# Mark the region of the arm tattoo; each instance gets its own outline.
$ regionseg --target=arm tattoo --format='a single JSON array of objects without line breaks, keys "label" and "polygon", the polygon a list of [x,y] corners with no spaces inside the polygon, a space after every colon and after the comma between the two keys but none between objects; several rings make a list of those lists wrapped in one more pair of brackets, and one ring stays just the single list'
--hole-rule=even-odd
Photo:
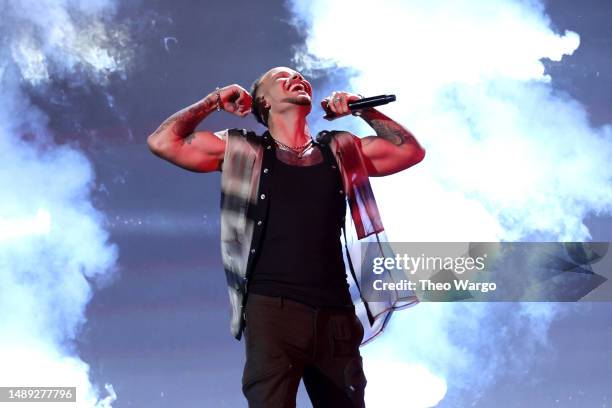
[{"label": "arm tattoo", "polygon": [[377,136],[387,140],[392,143],[398,146],[415,141],[414,136],[402,126],[385,115],[375,110],[371,109],[372,110],[364,110],[361,116],[375,131]]},{"label": "arm tattoo", "polygon": [[165,131],[172,123],[173,122],[169,119],[162,123],[154,133],[154,135],[160,134],[161,133]]},{"label": "arm tattoo", "polygon": [[193,138],[193,132],[199,123],[211,112],[216,109],[216,103],[207,97],[200,101],[174,114],[164,121],[154,133],[154,135],[163,133],[168,127],[172,127],[174,133],[184,139],[191,138],[186,143],[190,143]]},{"label": "arm tattoo", "polygon": [[191,141],[196,137],[196,133],[195,132],[188,135],[188,136],[183,139],[183,143],[191,144]]}]

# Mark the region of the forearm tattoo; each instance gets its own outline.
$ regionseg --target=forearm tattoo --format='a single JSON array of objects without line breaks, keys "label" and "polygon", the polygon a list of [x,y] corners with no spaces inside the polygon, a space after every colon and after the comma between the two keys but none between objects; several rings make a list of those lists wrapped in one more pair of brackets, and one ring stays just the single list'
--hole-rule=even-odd
[{"label": "forearm tattoo", "polygon": [[385,115],[373,109],[371,110],[364,110],[361,116],[375,131],[377,136],[382,138],[398,146],[415,141],[414,136],[402,126]]},{"label": "forearm tattoo", "polygon": [[154,133],[156,135],[163,133],[170,127],[175,134],[182,138],[184,143],[190,143],[195,136],[193,132],[199,123],[211,112],[216,109],[216,103],[208,97],[174,114],[164,121]]}]

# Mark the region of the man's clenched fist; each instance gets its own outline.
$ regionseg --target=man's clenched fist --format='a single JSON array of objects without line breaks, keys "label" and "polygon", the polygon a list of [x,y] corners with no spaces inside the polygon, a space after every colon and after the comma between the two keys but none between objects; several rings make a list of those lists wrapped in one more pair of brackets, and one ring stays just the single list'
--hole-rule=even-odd
[{"label": "man's clenched fist", "polygon": [[326,114],[332,116],[334,119],[338,117],[347,115],[352,113],[348,107],[348,103],[352,101],[361,99],[358,95],[352,94],[346,92],[340,91],[336,91],[329,96],[325,98],[321,101],[321,105],[324,110]]},{"label": "man's clenched fist", "polygon": [[[252,97],[244,88],[236,84],[232,84],[219,89],[218,91],[220,98],[219,105],[223,110],[241,117],[244,117],[250,113],[252,105]],[[214,98],[217,98],[215,91]]]}]

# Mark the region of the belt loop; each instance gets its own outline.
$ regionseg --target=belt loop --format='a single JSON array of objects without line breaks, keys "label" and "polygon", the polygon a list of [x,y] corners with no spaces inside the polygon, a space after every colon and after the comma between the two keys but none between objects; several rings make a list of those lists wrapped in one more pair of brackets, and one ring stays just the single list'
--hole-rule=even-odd
[{"label": "belt loop", "polygon": [[279,298],[279,307],[282,308],[283,308],[284,302],[284,298],[285,297],[281,296]]}]

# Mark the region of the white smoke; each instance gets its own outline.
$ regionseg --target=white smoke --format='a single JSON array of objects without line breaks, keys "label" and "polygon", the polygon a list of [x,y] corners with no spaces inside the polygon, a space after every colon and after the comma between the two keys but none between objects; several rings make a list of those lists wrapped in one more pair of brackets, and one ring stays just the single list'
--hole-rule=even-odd
[{"label": "white smoke", "polygon": [[[603,214],[612,212],[612,127],[592,128],[584,107],[563,92],[553,89],[541,59],[559,60],[575,51],[581,42],[576,32],[555,33],[540,1],[532,0],[382,1],[317,1],[289,1],[295,24],[305,33],[305,42],[296,53],[298,68],[315,75],[323,72],[330,78],[319,96],[341,89],[367,95],[396,93],[398,101],[380,110],[408,127],[425,147],[428,155],[421,164],[400,174],[372,180],[389,239],[393,241],[513,241],[524,240],[579,241],[591,238],[583,219],[590,213]],[[476,404],[485,387],[492,384],[500,374],[529,368],[527,359],[545,343],[550,323],[560,315],[561,307],[553,304],[437,304],[429,303],[395,314],[387,334],[363,349],[368,383],[367,401],[369,406],[427,407],[443,400],[451,406]],[[320,120],[315,125],[322,129],[348,129],[364,136],[372,132],[367,125],[355,125],[356,119],[350,117],[331,123]],[[391,376],[405,378],[401,386],[388,383]],[[348,84],[335,77],[336,72],[349,73]]]},{"label": "white smoke", "polygon": [[111,385],[106,384],[105,396],[90,382],[88,365],[79,358],[74,342],[85,321],[85,309],[95,286],[109,284],[115,270],[117,247],[109,243],[102,214],[92,206],[90,195],[95,186],[93,167],[84,154],[66,145],[58,146],[47,128],[48,117],[32,103],[28,93],[44,94],[54,79],[69,77],[72,84],[91,82],[103,85],[111,74],[125,75],[130,56],[127,32],[108,23],[114,12],[114,3],[106,0],[90,1],[14,1],[1,1],[2,17],[0,26],[0,154],[2,161],[0,180],[0,383],[4,386],[77,386],[77,407],[109,408],[116,397]]},{"label": "white smoke", "polygon": [[[15,64],[19,69],[22,79],[33,85],[39,85],[47,82],[53,77],[63,77],[70,74],[72,82],[88,78],[98,82],[106,82],[110,74],[117,73],[125,75],[132,52],[129,46],[129,36],[126,28],[109,23],[115,12],[115,2],[108,0],[87,1],[71,0],[51,0],[31,1],[3,0],[2,34],[5,38],[3,54],[7,54],[9,64]],[[75,76],[75,72],[83,75]]]}]

